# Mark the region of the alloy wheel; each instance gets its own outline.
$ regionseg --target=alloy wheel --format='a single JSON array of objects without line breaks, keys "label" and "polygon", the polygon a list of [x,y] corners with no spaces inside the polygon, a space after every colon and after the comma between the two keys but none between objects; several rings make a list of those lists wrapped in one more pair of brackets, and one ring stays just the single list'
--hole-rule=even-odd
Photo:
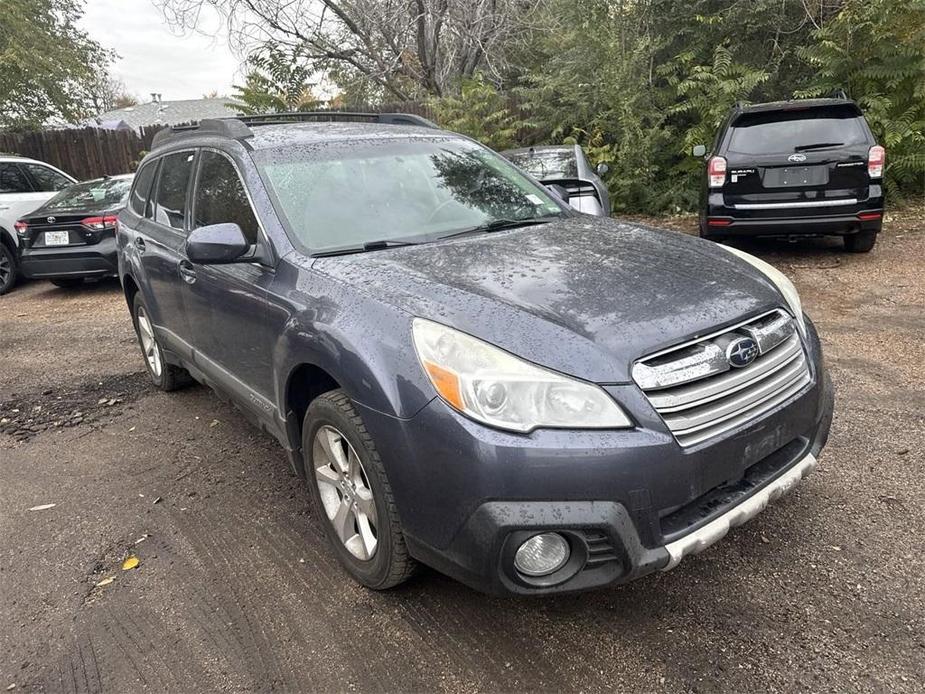
[{"label": "alloy wheel", "polygon": [[327,518],[332,524],[338,538],[347,550],[356,558],[365,561],[370,560],[375,554],[378,544],[378,522],[375,502],[368,478],[359,457],[353,447],[344,435],[332,426],[324,425],[315,434],[312,446],[312,458],[314,469],[314,477]]},{"label": "alloy wheel", "polygon": [[162,356],[154,335],[153,328],[149,319],[143,306],[138,306],[137,321],[142,349],[149,368],[156,378],[160,378],[163,368]]},{"label": "alloy wheel", "polygon": [[0,287],[5,287],[10,280],[13,271],[12,264],[7,253],[0,252]]}]

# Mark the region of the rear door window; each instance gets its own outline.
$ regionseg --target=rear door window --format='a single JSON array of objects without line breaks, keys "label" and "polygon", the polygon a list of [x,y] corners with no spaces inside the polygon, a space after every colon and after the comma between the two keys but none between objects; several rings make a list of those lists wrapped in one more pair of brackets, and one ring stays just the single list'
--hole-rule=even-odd
[{"label": "rear door window", "polygon": [[30,163],[22,164],[34,180],[38,190],[45,192],[50,192],[62,190],[75,182],[48,166]]},{"label": "rear door window", "polygon": [[729,151],[745,154],[768,154],[829,149],[866,143],[866,134],[859,117],[853,109],[802,109],[800,110],[744,114],[735,121],[729,146]]},{"label": "rear door window", "polygon": [[25,193],[32,192],[32,187],[21,168],[15,163],[8,162],[4,163],[0,163],[0,193]]},{"label": "rear door window", "polygon": [[149,196],[157,166],[157,162],[151,162],[141,167],[137,174],[135,180],[130,196],[130,206],[133,211],[140,216],[145,216],[145,211],[146,203]]},{"label": "rear door window", "polygon": [[249,243],[256,244],[258,235],[258,223],[252,209],[243,184],[232,162],[227,158],[219,153],[206,150],[201,153],[198,179],[195,202],[195,227],[221,223],[237,223]]},{"label": "rear door window", "polygon": [[195,156],[195,152],[186,151],[163,156],[161,164],[157,190],[154,200],[153,218],[155,222],[179,230],[185,229],[189,185],[192,173]]}]

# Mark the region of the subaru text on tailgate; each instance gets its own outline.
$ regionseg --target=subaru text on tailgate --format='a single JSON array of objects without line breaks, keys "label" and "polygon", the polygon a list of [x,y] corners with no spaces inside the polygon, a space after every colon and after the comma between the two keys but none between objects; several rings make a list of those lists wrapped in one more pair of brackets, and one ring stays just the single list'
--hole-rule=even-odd
[{"label": "subaru text on tailgate", "polygon": [[280,441],[295,472],[306,478],[317,516],[341,565],[361,584],[379,590],[402,583],[421,561],[480,590],[504,594],[546,594],[620,583],[673,566],[753,516],[811,472],[828,435],[834,401],[816,333],[792,284],[777,270],[745,253],[690,237],[577,214],[504,159],[474,141],[405,115],[320,113],[203,121],[198,128],[162,133],[140,166],[118,233],[120,275],[150,377],[163,390],[174,390],[192,377],[231,399],[252,421]]},{"label": "subaru text on tailgate", "polygon": [[[885,149],[878,145],[856,103],[842,98],[778,102],[735,107],[718,134],[705,171],[700,220],[700,236],[717,240],[734,236],[772,236],[797,237],[831,235],[843,236],[846,249],[855,252],[871,251],[881,228],[884,205],[883,180]],[[699,145],[693,154],[703,156],[706,148]]]}]

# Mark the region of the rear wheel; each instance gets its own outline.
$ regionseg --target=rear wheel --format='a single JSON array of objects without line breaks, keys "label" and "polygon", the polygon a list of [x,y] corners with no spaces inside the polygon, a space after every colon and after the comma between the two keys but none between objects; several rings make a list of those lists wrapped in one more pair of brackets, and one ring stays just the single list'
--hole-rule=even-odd
[{"label": "rear wheel", "polygon": [[374,442],[349,398],[342,390],[335,390],[318,397],[309,406],[303,425],[303,448],[306,464],[306,477],[315,509],[336,555],[345,569],[356,581],[369,588],[379,590],[391,588],[405,581],[414,571],[416,563],[408,554],[391,488]]},{"label": "rear wheel", "polygon": [[719,243],[723,242],[725,240],[725,236],[718,234],[713,234],[708,232],[705,225],[701,222],[699,225],[699,235],[701,238]]},{"label": "rear wheel", "polygon": [[856,253],[865,253],[871,251],[876,242],[877,236],[877,231],[860,231],[853,234],[847,235],[843,237],[846,250]]},{"label": "rear wheel", "polygon": [[8,246],[0,241],[0,295],[4,294],[11,290],[15,284],[17,278],[18,270],[15,254]]},{"label": "rear wheel", "polygon": [[189,383],[189,375],[184,369],[166,362],[155,334],[148,310],[141,297],[140,292],[136,292],[133,303],[133,314],[134,324],[147,370],[154,384],[163,391],[173,391]]},{"label": "rear wheel", "polygon": [[51,279],[51,283],[58,287],[66,289],[75,288],[84,284],[83,278],[64,278],[60,279]]}]

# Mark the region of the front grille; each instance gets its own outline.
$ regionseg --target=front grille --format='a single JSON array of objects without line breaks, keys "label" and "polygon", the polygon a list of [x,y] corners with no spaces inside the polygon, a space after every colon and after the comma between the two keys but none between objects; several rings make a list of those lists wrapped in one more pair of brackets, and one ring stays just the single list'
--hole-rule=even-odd
[{"label": "front grille", "polygon": [[[748,423],[786,402],[811,383],[812,378],[795,320],[782,310],[776,310],[726,330],[645,358],[634,365],[633,376],[680,444],[685,447],[693,446]],[[727,347],[739,338],[750,337],[757,346],[758,356],[746,366],[733,369],[727,356]]]}]

